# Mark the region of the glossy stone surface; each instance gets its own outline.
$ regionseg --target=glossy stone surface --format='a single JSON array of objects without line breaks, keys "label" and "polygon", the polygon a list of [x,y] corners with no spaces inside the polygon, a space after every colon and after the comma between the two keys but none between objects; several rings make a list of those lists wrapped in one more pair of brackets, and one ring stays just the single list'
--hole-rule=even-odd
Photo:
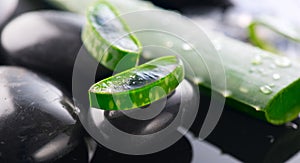
[{"label": "glossy stone surface", "polygon": [[91,162],[92,163],[101,163],[99,162],[108,163],[118,163],[122,162],[127,163],[139,163],[143,162],[156,163],[163,163],[167,162],[178,163],[190,163],[192,159],[193,156],[192,147],[190,143],[187,139],[188,138],[183,137],[177,142],[175,144],[164,150],[153,154],[145,155],[127,155],[115,152],[99,146],[95,153],[95,155]]},{"label": "glossy stone surface", "polygon": [[53,161],[65,155],[78,145],[80,139],[82,134],[82,128],[78,119],[74,112],[74,108],[70,100],[47,78],[41,77],[36,74],[24,69],[15,67],[6,67],[2,66],[0,69],[0,162],[44,162]]},{"label": "glossy stone surface", "polygon": [[[84,58],[85,63],[81,69],[88,69],[89,65],[98,64],[95,59],[90,55],[87,52],[83,46],[81,39],[81,29],[84,23],[83,17],[68,12],[52,11],[38,11],[26,13],[18,17],[8,24],[3,31],[2,36],[3,48],[10,63],[21,66],[40,72],[49,76],[56,80],[56,81],[64,84],[69,90],[71,89],[73,68],[76,58],[79,53],[85,53]],[[99,64],[97,78],[101,79],[110,75],[111,72]]]},{"label": "glossy stone surface", "polygon": [[60,81],[70,81],[72,73],[74,61],[79,50],[82,45],[81,40],[81,29],[83,22],[83,18],[74,14],[56,11],[40,11],[34,12],[26,13],[16,18],[12,21],[3,29],[2,40],[3,48],[7,55],[7,57],[12,64],[23,66],[46,74]]},{"label": "glossy stone surface", "polygon": [[77,93],[73,94],[80,109],[79,117],[83,125],[87,131],[99,144],[117,151],[117,152],[129,154],[149,154],[168,147],[179,140],[182,135],[178,130],[179,127],[189,128],[196,113],[198,108],[197,102],[198,98],[194,87],[188,81],[183,81],[176,90],[174,94],[169,95],[168,98],[153,103],[149,106],[145,108],[140,108],[124,111],[106,111],[82,106],[88,105],[88,103],[84,104],[77,97]]},{"label": "glossy stone surface", "polygon": [[177,9],[179,10],[185,7],[206,6],[220,7],[224,8],[228,7],[232,5],[230,1],[231,0],[163,0],[165,1],[157,0],[149,0],[151,1],[156,5],[166,8]]},{"label": "glossy stone surface", "polygon": [[0,29],[2,28],[4,24],[11,15],[12,17],[12,15],[16,8],[18,3],[18,0],[3,0],[1,1],[0,2]]},{"label": "glossy stone surface", "polygon": [[81,141],[79,145],[72,151],[61,158],[60,158],[54,162],[57,163],[89,163],[89,154],[90,152],[94,152],[96,151],[91,151],[89,150],[85,141]]}]

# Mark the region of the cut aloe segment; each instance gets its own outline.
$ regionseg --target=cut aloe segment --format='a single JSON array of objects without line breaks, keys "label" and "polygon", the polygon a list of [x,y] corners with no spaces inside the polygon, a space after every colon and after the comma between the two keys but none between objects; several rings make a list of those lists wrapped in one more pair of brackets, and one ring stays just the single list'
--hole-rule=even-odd
[{"label": "cut aloe segment", "polygon": [[252,43],[257,46],[265,50],[271,51],[272,52],[279,53],[279,51],[275,46],[271,45],[268,41],[264,40],[258,35],[257,31],[257,27],[264,27],[292,41],[300,43],[300,27],[290,22],[288,22],[279,18],[270,17],[268,16],[263,16],[265,17],[260,17],[255,19],[249,26],[248,29],[249,33],[249,37]]},{"label": "cut aloe segment", "polygon": [[99,82],[95,84],[90,88],[89,93],[90,103],[91,107],[95,108],[99,108],[105,110],[125,110],[134,109],[140,107],[145,106],[166,96],[176,89],[176,88],[183,79],[184,77],[184,70],[182,62],[178,58],[174,56],[166,56],[151,61],[139,66],[120,73]]},{"label": "cut aloe segment", "polygon": [[[105,2],[102,1],[97,3],[88,9],[87,18],[87,25],[84,27],[82,37],[85,46],[91,55],[99,61],[103,65],[108,68],[112,70],[116,70],[116,66],[121,67],[117,71],[125,70],[133,67],[137,65],[142,48],[140,43],[135,36],[131,34],[127,26],[123,21],[118,15],[118,14],[112,6]],[[123,66],[118,65],[122,59],[126,64],[122,65]]]}]

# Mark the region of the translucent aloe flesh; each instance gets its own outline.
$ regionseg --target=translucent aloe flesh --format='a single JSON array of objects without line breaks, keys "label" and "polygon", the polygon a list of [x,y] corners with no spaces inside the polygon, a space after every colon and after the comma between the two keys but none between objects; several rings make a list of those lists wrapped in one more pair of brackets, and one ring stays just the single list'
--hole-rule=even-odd
[{"label": "translucent aloe flesh", "polygon": [[133,109],[147,105],[162,98],[166,96],[175,90],[184,77],[184,71],[182,62],[178,58],[174,56],[167,56],[165,57],[158,58],[139,66],[120,73],[99,82],[95,84],[91,87],[89,91],[90,101],[91,106],[97,108],[105,110],[126,110]]},{"label": "translucent aloe flesh", "polygon": [[[264,119],[273,124],[281,124],[292,120],[297,117],[300,111],[300,83],[299,79],[300,75],[300,67],[299,63],[290,60],[259,49],[247,44],[226,37],[218,34],[210,33],[209,36],[217,49],[222,59],[225,70],[227,85],[227,90],[216,87],[212,90],[227,97],[227,103],[236,109],[258,118]],[[183,59],[190,63],[196,70],[195,75],[200,79],[198,83],[201,89],[210,89],[211,87],[209,76],[206,71],[203,71],[203,65],[198,62],[194,62],[195,58],[190,54],[193,52],[184,50],[179,52]],[[126,3],[121,0],[108,0],[122,13],[127,13],[152,8],[159,9],[145,2],[132,0]],[[144,28],[151,24],[152,27],[162,27],[162,21],[145,17],[141,18],[139,14],[136,14],[135,19],[141,21],[133,23],[131,20],[126,20],[131,29]],[[216,63],[212,58],[205,63],[213,68]],[[182,49],[182,44],[176,43],[175,39],[172,46],[177,49]],[[152,38],[144,38],[142,36],[137,36],[142,44]],[[195,79],[186,71],[186,77],[192,81]],[[200,50],[206,48],[198,44],[193,47]],[[153,58],[162,56],[161,53],[153,53]],[[183,33],[182,28],[178,28],[178,33]],[[209,57],[210,54],[204,53],[204,57]],[[160,44],[159,39],[155,40]],[[178,24],[185,23],[179,21]],[[201,38],[192,38],[196,40]],[[176,30],[175,26],[172,30]]]},{"label": "translucent aloe flesh", "polygon": [[82,36],[85,46],[92,56],[98,60],[101,64],[114,71],[119,65],[121,60],[126,59],[126,64],[122,64],[122,68],[117,69],[120,71],[133,67],[138,63],[140,54],[142,49],[140,44],[136,37],[131,34],[127,26],[120,17],[117,16],[118,14],[111,5],[105,2],[94,3],[88,10],[87,13],[87,25],[84,27]]}]

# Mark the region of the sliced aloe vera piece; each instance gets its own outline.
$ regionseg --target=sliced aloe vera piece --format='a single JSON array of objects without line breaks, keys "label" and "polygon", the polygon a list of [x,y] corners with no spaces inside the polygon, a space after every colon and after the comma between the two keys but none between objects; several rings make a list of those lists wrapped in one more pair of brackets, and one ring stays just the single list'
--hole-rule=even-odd
[{"label": "sliced aloe vera piece", "polygon": [[249,33],[249,37],[252,43],[257,46],[265,50],[272,51],[270,52],[280,53],[278,49],[267,41],[262,39],[258,34],[257,31],[257,27],[264,27],[292,41],[300,43],[300,26],[296,26],[298,25],[288,22],[279,18],[270,17],[268,16],[263,16],[265,17],[260,17],[255,19],[249,26],[248,29]]},{"label": "sliced aloe vera piece", "polygon": [[[126,70],[137,65],[142,48],[140,43],[135,36],[131,34],[127,26],[119,16],[118,18],[118,14],[113,7],[104,1],[101,1],[92,6],[88,9],[87,18],[87,25],[84,27],[82,37],[85,46],[92,56],[98,60],[101,64],[108,68],[115,71],[117,66],[119,71]],[[118,65],[122,59],[125,59],[124,63],[121,67]]]},{"label": "sliced aloe vera piece", "polygon": [[[140,107],[145,106],[166,96],[176,89],[176,88],[183,79],[184,77],[184,70],[182,62],[178,58],[174,56],[166,56],[151,61],[139,66],[120,73],[99,82],[95,84],[90,88],[89,93],[90,103],[91,107],[98,108],[105,110],[125,110],[134,109]],[[154,90],[152,88],[160,88]]]}]

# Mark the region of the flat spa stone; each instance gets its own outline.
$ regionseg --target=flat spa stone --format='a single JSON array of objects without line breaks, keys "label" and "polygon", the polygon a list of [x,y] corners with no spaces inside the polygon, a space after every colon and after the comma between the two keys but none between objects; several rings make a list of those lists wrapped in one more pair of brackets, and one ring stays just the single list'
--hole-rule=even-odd
[{"label": "flat spa stone", "polygon": [[70,100],[65,96],[63,92],[56,87],[49,79],[42,77],[32,72],[22,68],[2,66],[0,68],[0,162],[45,162],[54,161],[62,157],[72,151],[80,142],[82,134],[82,127],[74,111],[74,107]]},{"label": "flat spa stone", "polygon": [[18,2],[18,0],[4,0],[0,1],[0,29],[2,28],[4,24],[8,19],[9,18],[11,17],[15,10],[17,6]]},{"label": "flat spa stone", "polygon": [[[14,65],[22,66],[32,70],[40,72],[49,76],[55,80],[66,85],[69,90],[72,83],[72,76],[74,64],[78,53],[82,52],[87,53],[83,46],[81,39],[81,30],[84,23],[84,17],[72,13],[57,11],[48,11],[39,11],[26,13],[16,18],[7,25],[3,31],[2,38],[3,47],[7,60]],[[87,63],[85,63],[84,68],[96,63],[95,59],[89,55],[85,55]],[[99,66],[102,74],[106,74],[105,67]]]}]

